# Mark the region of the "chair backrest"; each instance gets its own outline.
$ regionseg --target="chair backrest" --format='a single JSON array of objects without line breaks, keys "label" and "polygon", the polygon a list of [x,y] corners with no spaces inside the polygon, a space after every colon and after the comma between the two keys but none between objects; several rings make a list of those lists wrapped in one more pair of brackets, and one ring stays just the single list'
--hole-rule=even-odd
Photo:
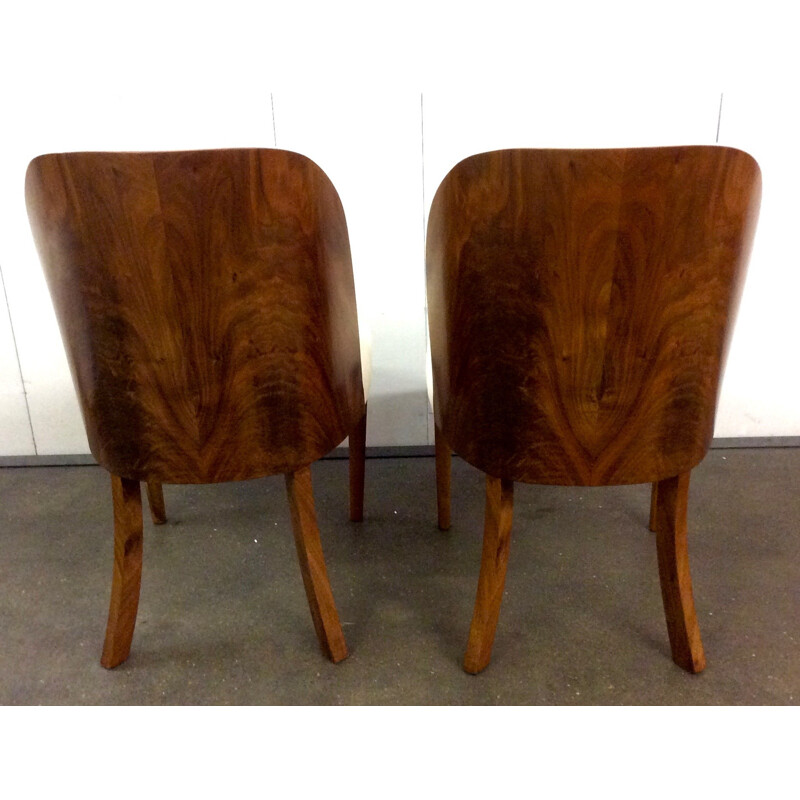
[{"label": "chair backrest", "polygon": [[586,485],[650,482],[688,471],[702,459],[711,443],[719,384],[754,233],[760,201],[760,170],[751,156],[735,149],[711,146],[594,150],[503,150],[471,156],[453,168],[439,187],[431,208],[427,236],[427,285],[437,424],[449,444],[470,463],[492,476],[523,482]]},{"label": "chair backrest", "polygon": [[39,156],[27,168],[26,195],[29,217],[58,318],[93,454],[101,465],[120,477],[176,483],[219,482],[293,471],[314,461],[341,442],[361,417],[364,408],[355,297],[348,234],[341,202],[332,184],[319,167],[303,155],[280,150],[230,149],[206,151],[146,153],[71,153]]}]

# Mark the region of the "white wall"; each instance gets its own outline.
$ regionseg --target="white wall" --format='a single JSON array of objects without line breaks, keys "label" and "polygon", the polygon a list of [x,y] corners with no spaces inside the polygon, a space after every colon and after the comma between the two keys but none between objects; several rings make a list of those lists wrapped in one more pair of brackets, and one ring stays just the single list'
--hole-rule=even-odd
[{"label": "white wall", "polygon": [[796,244],[796,233],[800,220],[800,112],[795,95],[788,93],[783,81],[750,89],[735,90],[724,94],[719,143],[743,148],[757,157],[762,170],[762,202],[759,224],[728,362],[717,419],[716,432],[718,436],[780,436],[800,434],[800,318],[797,310],[800,293],[800,252]]},{"label": "white wall", "polygon": [[376,4],[293,5],[289,10],[232,0],[222,6],[144,1],[128,6],[79,0],[68,5],[31,0],[18,8],[1,10],[0,117],[5,120],[0,158],[0,256],[9,307],[0,306],[0,455],[87,452],[86,441],[50,302],[30,236],[23,200],[24,171],[30,158],[42,152],[81,149],[160,149],[275,145],[309,155],[328,173],[341,195],[349,225],[360,306],[373,326],[373,374],[368,445],[424,444],[432,441],[425,389],[424,219],[438,183],[453,163],[474,152],[508,146],[609,146],[703,143],[719,143],[746,148],[761,162],[764,176],[762,215],[723,390],[716,436],[800,435],[800,372],[794,366],[800,323],[793,307],[800,279],[792,225],[798,218],[797,112],[791,100],[800,63],[788,30],[765,2],[744,18],[726,5],[677,2],[651,9],[639,3],[564,4],[519,16],[519,4],[402,4],[378,12]]},{"label": "white wall", "polygon": [[27,455],[34,452],[34,444],[16,351],[10,317],[8,313],[1,270],[0,271],[0,325],[0,455]]},{"label": "white wall", "polygon": [[274,94],[277,146],[307,154],[323,168],[340,193],[348,225],[360,313],[366,317],[372,332],[373,367],[369,400],[367,442],[370,446],[427,444],[427,397],[424,380],[425,348],[425,286],[423,265],[421,111],[419,91],[385,89],[379,93],[335,91],[279,91]]}]

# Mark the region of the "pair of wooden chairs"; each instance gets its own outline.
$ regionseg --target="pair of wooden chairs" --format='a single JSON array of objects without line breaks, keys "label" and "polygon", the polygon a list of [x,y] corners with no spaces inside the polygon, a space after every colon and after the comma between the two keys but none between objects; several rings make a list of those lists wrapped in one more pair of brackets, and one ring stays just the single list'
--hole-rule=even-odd
[{"label": "pair of wooden chairs", "polygon": [[[652,483],[651,527],[655,529],[662,592],[673,659],[686,670],[698,673],[705,664],[694,607],[688,566],[686,512],[690,471],[709,449],[721,374],[758,212],[761,179],[756,162],[741,151],[716,146],[610,150],[509,150],[476,155],[458,164],[443,181],[432,204],[426,241],[439,526],[449,528],[451,448],[487,475],[484,544],[476,602],[464,667],[476,673],[488,664],[502,597],[511,531],[513,482],[582,485]],[[350,518],[360,521],[363,511],[366,399],[350,253],[344,213],[334,187],[315,163],[293,152],[254,149],[160,153],[80,153],[40,156],[29,165],[25,193],[32,228],[52,294],[93,453],[112,476],[115,541],[110,612],[101,664],[113,668],[129,655],[138,604],[142,557],[141,481],[146,483],[154,522],[165,520],[161,484],[231,481],[284,472],[301,570],[317,635],[325,653],[336,663],[348,653],[326,572],[314,510],[309,465],[350,435]]]}]

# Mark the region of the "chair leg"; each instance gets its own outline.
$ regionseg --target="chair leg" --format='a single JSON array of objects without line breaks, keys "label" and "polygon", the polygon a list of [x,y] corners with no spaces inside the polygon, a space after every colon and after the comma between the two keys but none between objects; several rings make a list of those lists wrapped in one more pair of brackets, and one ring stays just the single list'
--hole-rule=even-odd
[{"label": "chair leg", "polygon": [[141,578],[143,539],[143,527],[140,485],[138,481],[126,479],[111,475],[114,516],[114,560],[110,606],[104,646],[101,661],[102,666],[109,669],[115,667],[127,659],[130,650],[138,608]]},{"label": "chair leg", "polygon": [[658,482],[653,482],[651,488],[650,518],[649,519],[649,530],[656,533],[657,525],[657,516],[658,494]]},{"label": "chair leg", "polygon": [[475,605],[464,662],[464,670],[475,675],[489,664],[503,594],[509,553],[513,506],[513,482],[487,476],[486,485],[486,502],[484,535],[481,566]]},{"label": "chair leg", "polygon": [[367,408],[366,403],[363,416],[349,436],[349,513],[351,521],[358,522],[363,520],[364,489],[365,473],[365,455]]},{"label": "chair leg", "polygon": [[166,515],[162,483],[155,481],[146,481],[146,491],[152,520],[154,524],[158,525],[166,523],[167,519]]},{"label": "chair leg", "polygon": [[318,639],[325,654],[335,663],[347,657],[348,653],[327,573],[316,518],[312,489],[310,467],[305,467],[293,473],[287,473],[285,477],[294,534],[301,571],[310,609]]},{"label": "chair leg", "polygon": [[444,531],[449,530],[451,523],[451,450],[438,426],[435,426],[435,457],[438,527]]},{"label": "chair leg", "polygon": [[657,523],[656,527],[658,560],[661,589],[673,661],[687,671],[698,674],[706,665],[694,603],[689,565],[687,535],[687,514],[690,471],[658,482]]}]

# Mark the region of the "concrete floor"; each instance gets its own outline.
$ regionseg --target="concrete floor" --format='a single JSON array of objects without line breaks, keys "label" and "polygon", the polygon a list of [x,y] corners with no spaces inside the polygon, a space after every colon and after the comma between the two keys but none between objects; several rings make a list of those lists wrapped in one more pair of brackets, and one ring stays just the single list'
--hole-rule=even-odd
[{"label": "concrete floor", "polygon": [[436,527],[433,458],[369,459],[365,523],[347,522],[347,463],[340,460],[323,461],[312,467],[318,515],[330,577],[352,655],[336,667],[324,659],[318,649],[298,569],[282,477],[213,486],[168,486],[165,490],[169,524],[155,528],[146,520],[143,587],[130,660],[111,672],[99,667],[112,565],[111,500],[107,474],[97,467],[6,468],[0,471],[0,704],[691,704],[798,704],[800,690],[800,448],[714,450],[694,472],[690,506],[690,545],[695,596],[708,662],[704,674],[689,676],[671,662],[659,590],[654,535],[647,530],[649,486],[584,489],[517,485],[509,572],[491,666],[476,678],[460,668],[473,605],[480,558],[484,484],[478,471],[454,458],[452,530],[442,534]]}]

